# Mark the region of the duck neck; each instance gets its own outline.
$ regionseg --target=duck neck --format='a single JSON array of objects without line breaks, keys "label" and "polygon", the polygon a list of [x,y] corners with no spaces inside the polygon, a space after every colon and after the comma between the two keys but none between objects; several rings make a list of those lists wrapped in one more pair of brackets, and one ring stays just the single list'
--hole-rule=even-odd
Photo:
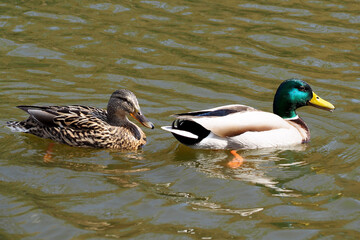
[{"label": "duck neck", "polygon": [[119,111],[115,111],[117,110],[108,106],[107,111],[107,113],[108,123],[113,126],[123,126],[127,124],[128,123],[130,123],[125,114],[125,112]]},{"label": "duck neck", "polygon": [[124,112],[114,111],[113,112],[111,108],[109,109],[108,107],[108,123],[113,126],[119,127],[123,127],[129,130],[135,138],[139,140],[141,139],[143,135],[141,130],[137,125],[130,121],[128,119]]},{"label": "duck neck", "polygon": [[126,118],[128,117],[124,116],[121,118],[120,118],[117,116],[112,115],[108,115],[108,123],[113,126],[124,126],[130,124],[130,121]]},{"label": "duck neck", "polygon": [[298,116],[295,110],[290,109],[286,108],[283,108],[273,107],[273,112],[277,115],[284,119],[289,119],[296,118]]},{"label": "duck neck", "polygon": [[293,118],[297,117],[296,108],[296,106],[292,103],[289,100],[286,96],[282,96],[278,94],[276,94],[274,99],[273,106],[273,113],[285,119]]}]

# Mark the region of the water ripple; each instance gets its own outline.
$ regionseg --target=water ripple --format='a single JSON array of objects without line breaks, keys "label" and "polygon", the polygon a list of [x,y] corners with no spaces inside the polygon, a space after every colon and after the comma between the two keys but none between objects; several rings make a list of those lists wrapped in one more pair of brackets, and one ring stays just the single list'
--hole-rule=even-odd
[{"label": "water ripple", "polygon": [[73,23],[77,23],[86,24],[87,22],[87,21],[79,17],[74,16],[70,15],[62,15],[46,13],[39,12],[33,11],[29,11],[24,13],[25,15],[33,17],[37,17],[48,18],[58,20],[62,20],[67,21]]},{"label": "water ripple", "polygon": [[[359,18],[357,2],[312,0],[298,2],[290,1],[245,2],[233,1],[184,1],[140,0],[115,3],[106,2],[50,1],[10,1],[1,4],[0,27],[3,34],[0,40],[1,64],[0,75],[0,124],[5,125],[6,121],[24,119],[27,114],[14,106],[21,105],[57,105],[80,104],[105,108],[110,95],[115,89],[128,88],[136,94],[143,112],[156,126],[155,130],[144,129],[148,142],[141,151],[127,153],[96,149],[75,148],[55,143],[50,161],[44,162],[50,140],[10,132],[6,127],[0,127],[0,142],[2,149],[0,156],[1,199],[0,214],[3,220],[1,236],[7,239],[19,238],[40,239],[97,239],[101,238],[162,239],[274,239],[289,238],[340,239],[344,237],[358,239],[359,209],[358,193],[359,177],[359,89]],[[273,98],[277,87],[283,80],[295,77],[308,81],[315,92],[336,106],[336,110],[331,113],[308,107],[300,108],[298,112],[311,130],[312,142],[294,148],[239,151],[246,161],[238,170],[227,167],[233,156],[228,151],[207,151],[193,150],[180,144],[169,134],[158,127],[172,123],[171,114],[208,108],[228,104],[246,104],[265,111],[271,111]]]}]

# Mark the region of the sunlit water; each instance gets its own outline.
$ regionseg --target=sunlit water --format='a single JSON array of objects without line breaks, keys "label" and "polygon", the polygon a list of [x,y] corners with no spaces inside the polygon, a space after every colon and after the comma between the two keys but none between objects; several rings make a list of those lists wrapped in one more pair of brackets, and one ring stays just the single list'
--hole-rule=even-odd
[{"label": "sunlit water", "polygon": [[[1,1],[0,6],[0,105],[0,122],[3,126],[6,121],[24,119],[27,114],[14,107],[18,105],[78,104],[105,107],[110,95],[115,89],[126,88],[136,93],[144,113],[156,126],[156,130],[144,129],[148,137],[148,144],[139,152],[129,152],[76,148],[60,144],[54,144],[51,160],[44,163],[44,157],[51,141],[23,134],[15,133],[4,127],[0,128],[0,239],[274,239],[359,239],[360,220],[359,181],[360,168],[359,159],[360,31],[359,1],[324,1],[146,1],[121,1],[115,3],[91,1]],[[311,128],[312,142],[292,149],[239,151],[246,161],[240,169],[229,169],[226,164],[233,158],[228,151],[198,151],[181,145],[168,133],[158,127],[171,123],[171,114],[237,103],[248,105],[271,112],[273,96],[278,85],[284,80],[293,77],[300,78],[310,83],[316,93],[336,106],[336,110],[332,113],[309,107],[297,111]]]}]

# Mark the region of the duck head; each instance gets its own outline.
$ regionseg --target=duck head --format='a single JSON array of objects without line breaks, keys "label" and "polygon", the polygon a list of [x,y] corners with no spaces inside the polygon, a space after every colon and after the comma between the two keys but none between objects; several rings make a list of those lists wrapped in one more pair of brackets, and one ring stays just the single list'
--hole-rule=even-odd
[{"label": "duck head", "polygon": [[273,112],[281,117],[285,119],[297,117],[296,109],[305,106],[312,106],[329,111],[333,111],[335,108],[331,103],[325,100],[321,99],[318,95],[313,92],[309,84],[299,79],[293,79],[287,80],[280,84],[275,95],[273,105]]},{"label": "duck head", "polygon": [[126,119],[126,114],[130,115],[137,120],[146,127],[153,129],[154,125],[141,113],[140,107],[137,99],[134,93],[130,91],[125,89],[117,90],[111,95],[107,108],[109,122],[114,125],[119,125],[119,123]]}]

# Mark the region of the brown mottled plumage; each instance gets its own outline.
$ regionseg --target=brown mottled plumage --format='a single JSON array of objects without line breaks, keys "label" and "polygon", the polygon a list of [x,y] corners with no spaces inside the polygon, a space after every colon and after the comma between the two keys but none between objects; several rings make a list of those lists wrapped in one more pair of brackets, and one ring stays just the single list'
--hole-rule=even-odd
[{"label": "brown mottled plumage", "polygon": [[141,113],[138,102],[134,94],[128,90],[122,89],[114,92],[111,96],[106,110],[90,107],[77,105],[65,106],[19,106],[17,107],[29,113],[29,118],[21,122],[11,121],[7,123],[8,127],[17,132],[27,132],[43,138],[47,138],[73,146],[77,146],[101,148],[108,148],[126,150],[137,150],[146,143],[146,137],[144,132],[136,125],[127,119],[127,112],[145,126],[149,128],[154,128],[153,124],[146,119]]}]

